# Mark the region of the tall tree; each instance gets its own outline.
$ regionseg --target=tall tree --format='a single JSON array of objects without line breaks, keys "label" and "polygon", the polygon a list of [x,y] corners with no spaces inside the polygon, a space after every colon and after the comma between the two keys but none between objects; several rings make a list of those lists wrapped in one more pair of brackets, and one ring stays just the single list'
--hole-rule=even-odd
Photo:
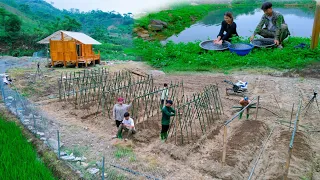
[{"label": "tall tree", "polygon": [[19,18],[19,17],[13,14],[11,14],[7,20],[5,22],[5,31],[9,33],[13,33],[18,32],[21,30],[22,21]]}]

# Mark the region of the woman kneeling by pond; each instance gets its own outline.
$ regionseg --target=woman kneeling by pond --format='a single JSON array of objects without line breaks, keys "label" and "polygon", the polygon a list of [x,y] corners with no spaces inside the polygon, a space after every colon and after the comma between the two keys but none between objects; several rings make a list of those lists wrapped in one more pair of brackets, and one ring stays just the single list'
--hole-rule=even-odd
[{"label": "woman kneeling by pond", "polygon": [[[224,41],[231,41],[232,36],[238,36],[237,29],[236,31],[237,26],[235,22],[234,23],[233,19],[234,21],[233,16],[231,12],[226,12],[224,15],[224,21],[222,21],[221,26],[220,32],[219,33],[217,37],[218,38],[214,40],[215,45],[216,44],[220,44],[220,46],[223,42]],[[226,32],[225,34],[223,33]]]}]

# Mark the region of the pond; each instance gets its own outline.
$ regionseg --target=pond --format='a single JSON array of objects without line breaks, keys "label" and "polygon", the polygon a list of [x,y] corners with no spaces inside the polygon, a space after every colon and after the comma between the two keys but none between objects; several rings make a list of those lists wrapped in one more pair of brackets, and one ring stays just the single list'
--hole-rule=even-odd
[{"label": "pond", "polygon": [[[173,36],[169,37],[166,41],[170,40],[176,43],[185,42],[183,43],[198,41],[198,40],[202,41],[210,39],[215,39],[219,32],[220,28],[221,21],[223,20],[223,16],[226,11],[230,11],[234,14],[236,25],[237,23],[237,29],[239,36],[250,37],[260,20],[263,14],[263,10],[259,9],[247,7],[248,8],[228,9],[223,9],[212,12],[208,14],[205,18],[178,34]],[[314,11],[306,8],[301,9],[299,8],[274,8],[274,10],[279,12],[284,15],[284,19],[288,25],[291,35],[292,36],[305,37],[309,37],[312,35],[312,31],[314,19]]]}]

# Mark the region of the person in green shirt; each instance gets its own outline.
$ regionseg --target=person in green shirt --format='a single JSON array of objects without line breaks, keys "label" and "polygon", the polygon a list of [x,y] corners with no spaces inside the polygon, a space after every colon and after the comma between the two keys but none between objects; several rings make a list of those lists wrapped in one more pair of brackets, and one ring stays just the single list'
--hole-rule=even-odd
[{"label": "person in green shirt", "polygon": [[160,135],[161,139],[162,140],[166,140],[168,136],[168,132],[170,123],[170,118],[171,116],[175,116],[175,110],[171,107],[173,103],[172,100],[166,100],[166,104],[162,109],[162,117],[161,121],[162,127]]},{"label": "person in green shirt", "polygon": [[283,48],[282,44],[283,40],[287,38],[290,34],[287,24],[285,22],[283,15],[278,12],[272,10],[272,3],[268,2],[264,2],[261,8],[264,12],[264,14],[261,19],[255,30],[253,35],[249,38],[251,42],[257,34],[260,35],[265,38],[270,38],[274,39],[274,43],[281,49]]}]

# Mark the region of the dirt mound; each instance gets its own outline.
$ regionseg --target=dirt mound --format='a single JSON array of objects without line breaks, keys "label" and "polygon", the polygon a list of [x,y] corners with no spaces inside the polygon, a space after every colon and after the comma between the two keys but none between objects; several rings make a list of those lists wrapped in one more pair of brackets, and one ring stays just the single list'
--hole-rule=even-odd
[{"label": "dirt mound", "polygon": [[[256,150],[261,146],[262,141],[266,135],[267,131],[267,127],[263,122],[257,121],[243,121],[243,122],[240,127],[238,127],[236,131],[231,138],[227,144],[227,157],[226,161],[227,165],[234,167],[237,166],[243,166],[242,171],[243,171],[247,170],[248,164],[251,160],[249,162],[245,159],[241,159],[236,155],[239,155],[239,151],[245,152],[249,155],[253,155]],[[252,159],[255,157],[252,157],[248,159]]]},{"label": "dirt mound", "polygon": [[[299,159],[306,160],[308,161],[312,159],[312,151],[310,146],[307,141],[307,137],[301,132],[297,132],[295,136],[293,147],[294,148],[293,152],[293,156],[294,156]],[[287,131],[283,131],[281,134],[280,138],[279,143],[289,145],[292,133],[292,132]]]}]

